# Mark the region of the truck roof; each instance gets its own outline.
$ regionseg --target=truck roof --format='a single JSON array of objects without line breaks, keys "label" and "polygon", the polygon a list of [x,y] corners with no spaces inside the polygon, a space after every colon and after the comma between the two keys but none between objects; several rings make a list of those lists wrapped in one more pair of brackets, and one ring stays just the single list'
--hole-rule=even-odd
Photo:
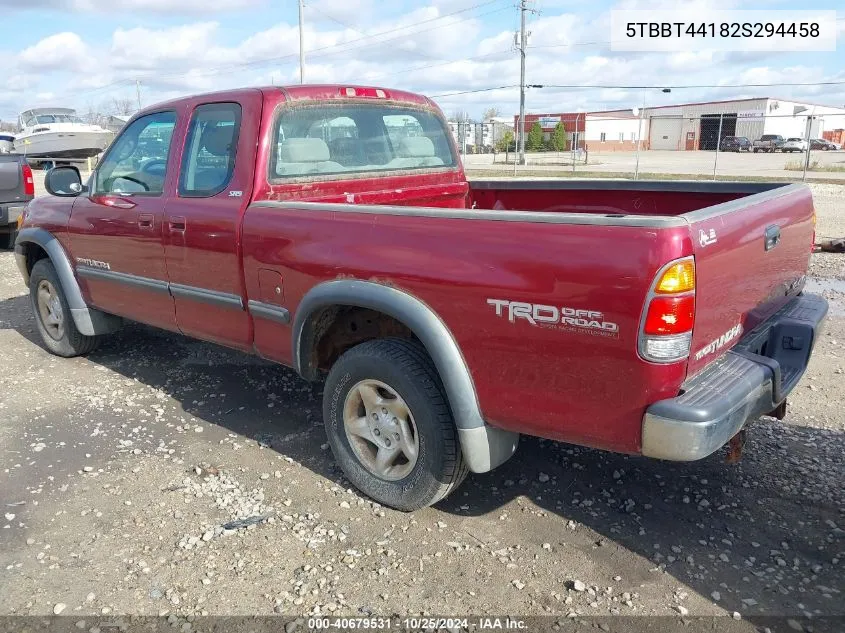
[{"label": "truck roof", "polygon": [[263,86],[188,95],[155,104],[143,109],[143,112],[161,109],[162,107],[173,106],[189,101],[226,100],[235,100],[249,93],[257,90],[270,97],[277,95],[291,101],[346,99],[360,99],[364,101],[386,100],[402,102],[427,107],[434,106],[433,102],[425,96],[407,91],[353,84],[297,84],[285,86]]}]

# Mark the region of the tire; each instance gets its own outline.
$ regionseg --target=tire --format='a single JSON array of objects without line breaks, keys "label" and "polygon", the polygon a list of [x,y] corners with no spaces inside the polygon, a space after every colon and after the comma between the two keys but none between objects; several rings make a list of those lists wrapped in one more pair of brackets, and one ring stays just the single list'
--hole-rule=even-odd
[{"label": "tire", "polygon": [[[86,336],[79,332],[72,318],[69,306],[59,279],[54,267],[49,259],[40,259],[33,267],[29,282],[31,304],[37,328],[46,348],[53,354],[64,357],[73,357],[90,353],[98,344],[100,339],[96,336]],[[44,290],[53,298],[40,304],[39,294]],[[56,320],[45,324],[45,317],[47,313]]]},{"label": "tire", "polygon": [[[468,471],[462,456],[454,420],[439,377],[429,356],[419,343],[408,339],[388,338],[364,342],[345,352],[330,369],[324,388],[323,413],[326,432],[334,457],[347,478],[362,492],[379,503],[403,511],[413,511],[433,504],[446,497],[465,479]],[[390,408],[400,401],[406,406],[407,416],[417,443],[416,457],[413,462],[402,453],[388,473],[380,475],[375,472],[374,457],[381,450],[375,442],[390,443],[391,437],[396,439],[395,451],[405,444],[406,433],[393,433],[397,420],[393,411],[382,407],[381,402]],[[380,404],[368,407],[360,393],[377,383],[388,388],[377,387]],[[369,438],[347,431],[355,420]],[[373,435],[379,428],[384,428],[378,439]],[[373,422],[373,408],[376,416],[387,415]],[[399,400],[391,399],[391,391]]]}]

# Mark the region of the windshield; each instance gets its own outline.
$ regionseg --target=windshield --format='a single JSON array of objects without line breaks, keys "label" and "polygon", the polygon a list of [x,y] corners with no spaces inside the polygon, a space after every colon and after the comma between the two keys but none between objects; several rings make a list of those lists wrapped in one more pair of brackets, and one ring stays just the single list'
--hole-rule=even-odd
[{"label": "windshield", "polygon": [[36,116],[27,123],[31,125],[36,124],[65,123],[83,123],[80,117],[75,115],[61,114],[44,114]]},{"label": "windshield", "polygon": [[352,174],[380,171],[410,170],[452,167],[456,164],[445,125],[434,112],[385,104],[357,104],[328,104],[289,108],[282,111],[276,121],[274,150],[270,169],[272,178],[283,178],[307,175]]}]

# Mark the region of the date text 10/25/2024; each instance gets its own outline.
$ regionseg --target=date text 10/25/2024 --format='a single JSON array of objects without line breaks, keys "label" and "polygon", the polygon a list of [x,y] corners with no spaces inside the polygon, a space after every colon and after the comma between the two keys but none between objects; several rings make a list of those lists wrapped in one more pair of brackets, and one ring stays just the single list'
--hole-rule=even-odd
[{"label": "date text 10/25/2024", "polygon": [[308,619],[307,625],[310,630],[415,630],[525,630],[527,626],[526,620],[509,616],[497,617],[420,617],[393,618],[387,617],[342,617],[338,618],[328,617],[314,617]]}]

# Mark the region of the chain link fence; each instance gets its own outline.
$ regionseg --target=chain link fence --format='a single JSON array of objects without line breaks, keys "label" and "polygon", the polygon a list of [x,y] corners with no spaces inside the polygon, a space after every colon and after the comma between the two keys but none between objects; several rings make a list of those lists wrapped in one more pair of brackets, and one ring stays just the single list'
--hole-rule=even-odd
[{"label": "chain link fence", "polygon": [[[845,113],[805,114],[767,114],[732,112],[687,116],[664,114],[657,108],[638,117],[629,112],[585,114],[576,124],[569,115],[562,115],[557,124],[552,116],[526,118],[526,150],[523,158],[518,149],[518,134],[514,134],[514,127],[499,123],[464,122],[450,125],[469,176],[526,176],[661,179],[780,180],[845,182]],[[553,130],[558,123],[564,127],[565,134]]]}]

